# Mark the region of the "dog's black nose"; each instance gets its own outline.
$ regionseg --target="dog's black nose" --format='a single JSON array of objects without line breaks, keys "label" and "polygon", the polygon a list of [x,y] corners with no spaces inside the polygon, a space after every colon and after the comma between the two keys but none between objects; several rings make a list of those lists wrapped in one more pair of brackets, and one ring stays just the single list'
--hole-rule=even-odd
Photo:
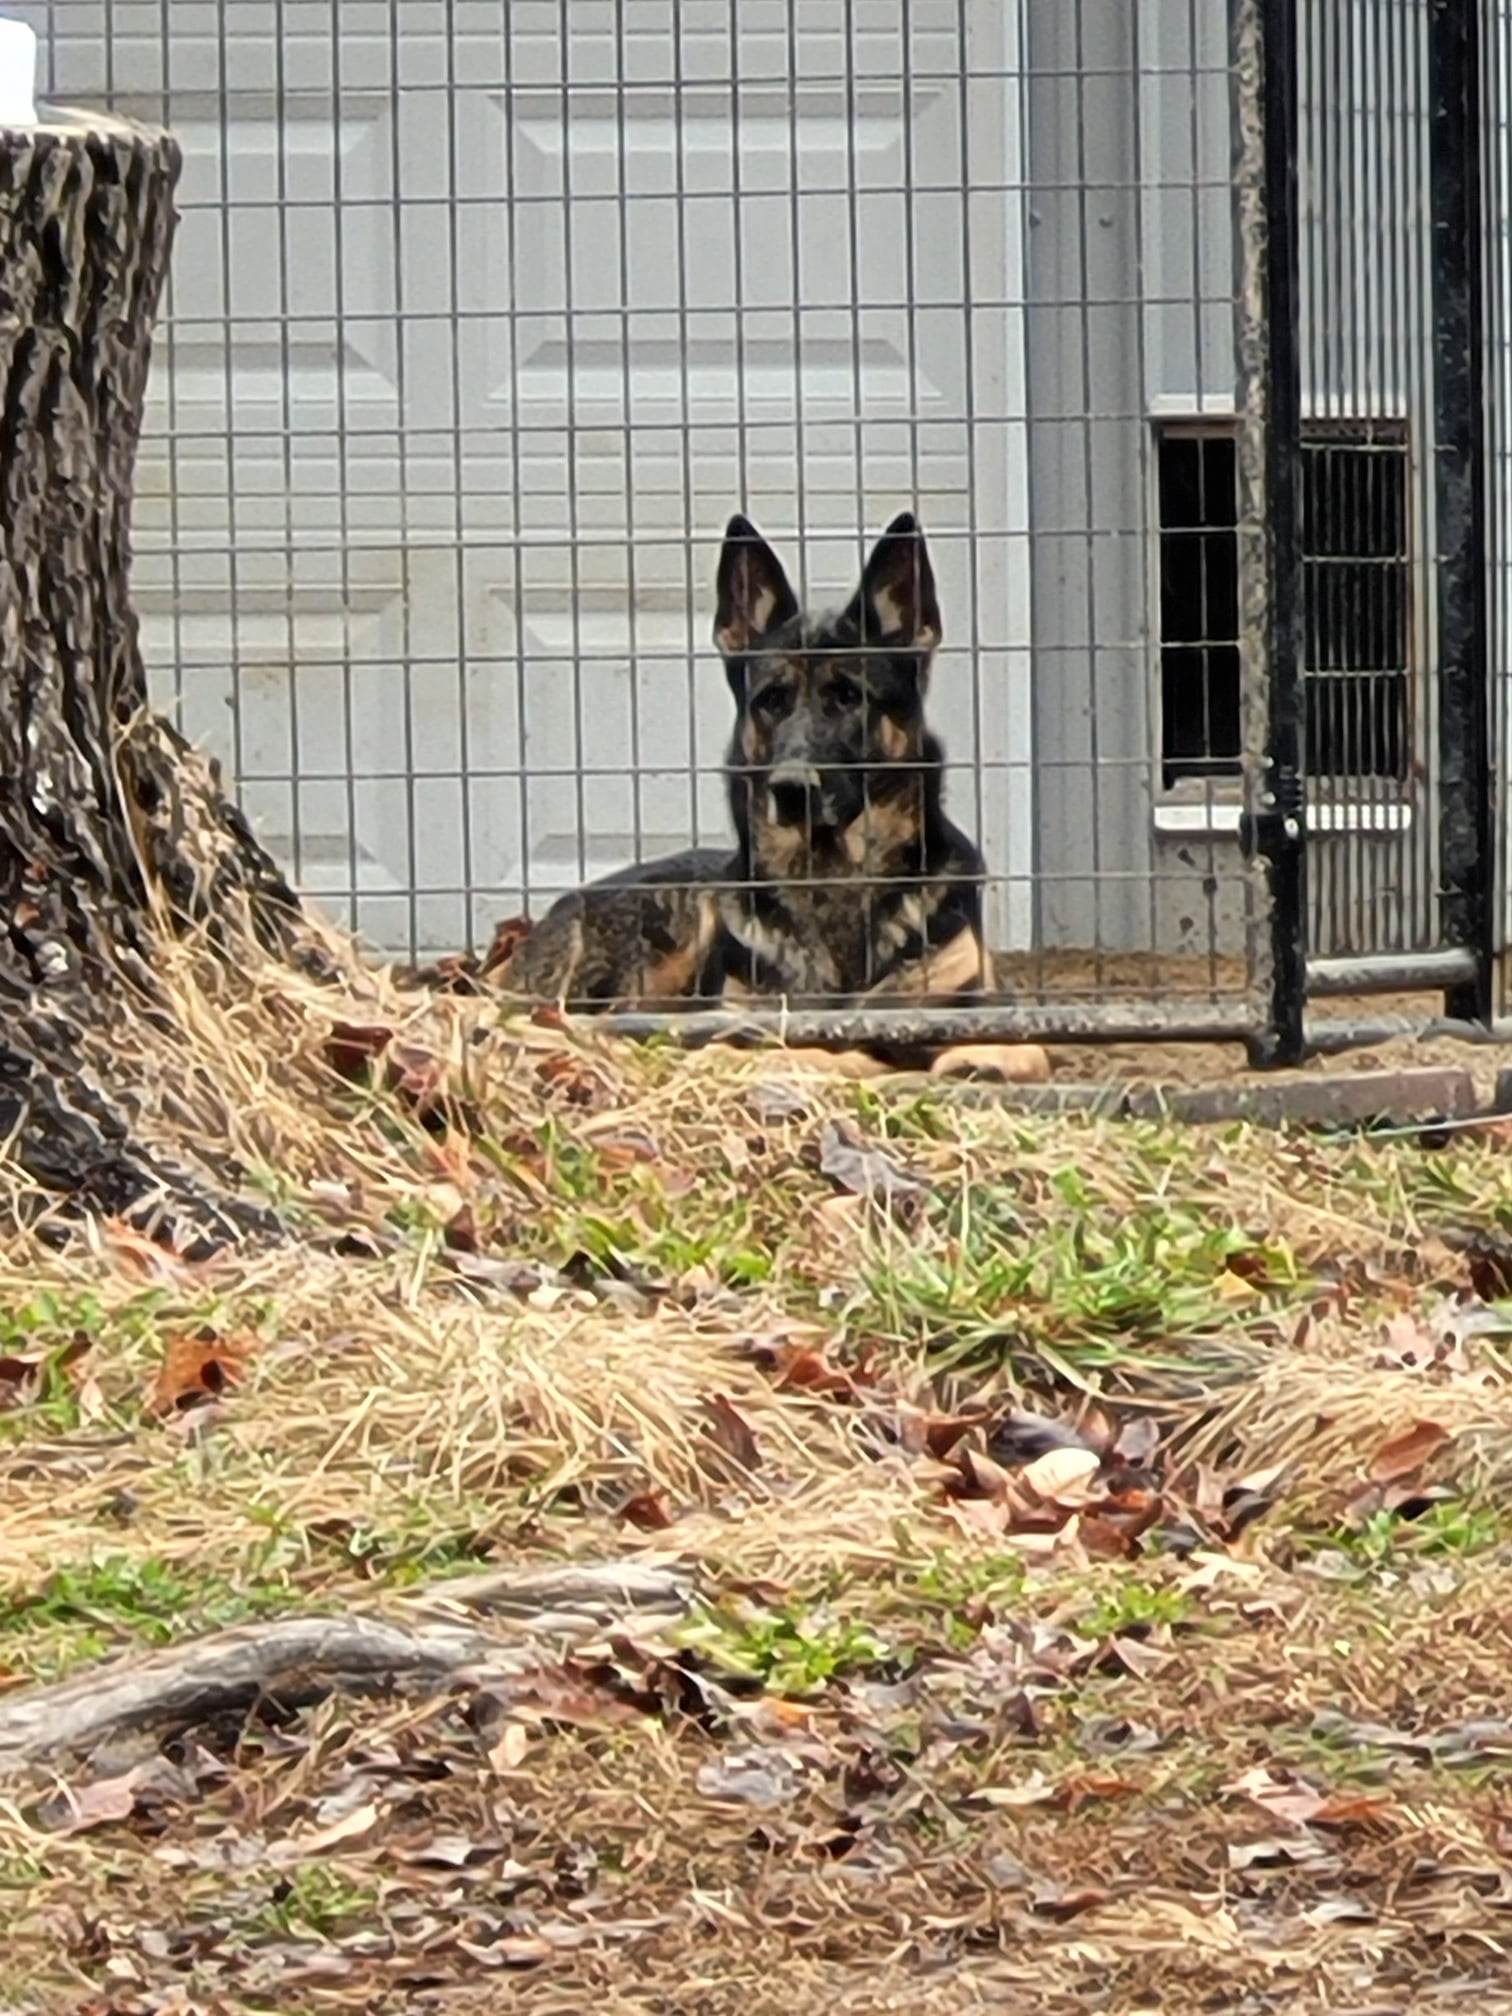
[{"label": "dog's black nose", "polygon": [[789,775],[784,777],[774,776],[770,784],[770,799],[775,822],[787,826],[807,826],[812,823],[817,801],[817,781],[806,777]]}]

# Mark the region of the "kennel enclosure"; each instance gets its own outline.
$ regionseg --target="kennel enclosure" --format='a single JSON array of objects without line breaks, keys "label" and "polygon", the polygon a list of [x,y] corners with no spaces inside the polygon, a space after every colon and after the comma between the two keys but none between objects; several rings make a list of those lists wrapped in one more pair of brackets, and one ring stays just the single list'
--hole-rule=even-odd
[{"label": "kennel enclosure", "polygon": [[170,125],[185,148],[181,224],[138,480],[136,588],[156,697],[226,762],[247,809],[298,885],[401,959],[453,951],[591,875],[723,835],[728,694],[709,640],[715,555],[726,516],[746,508],[815,601],[846,594],[870,538],[906,504],[923,517],[945,614],[930,711],[949,753],[949,804],[988,855],[988,934],[1002,955],[999,1026],[1050,1033],[1213,1029],[1294,1050],[1308,999],[1431,991],[1463,1019],[1498,1016],[1505,921],[1509,42],[1505,0],[516,0],[508,8],[462,0],[42,0],[13,8],[39,31],[46,92]]}]

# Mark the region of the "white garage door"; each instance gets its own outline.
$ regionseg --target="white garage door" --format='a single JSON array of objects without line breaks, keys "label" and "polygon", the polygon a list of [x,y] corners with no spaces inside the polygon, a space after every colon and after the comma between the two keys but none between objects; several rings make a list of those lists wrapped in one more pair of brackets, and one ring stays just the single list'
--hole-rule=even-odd
[{"label": "white garage door", "polygon": [[727,831],[718,770],[730,723],[728,693],[708,641],[717,537],[732,509],[747,508],[820,600],[847,592],[868,534],[915,499],[930,535],[946,621],[933,711],[954,763],[951,801],[1004,878],[993,907],[999,941],[1022,942],[1029,911],[1028,624],[1021,340],[1021,158],[1013,10],[979,0],[744,0],[691,0],[229,4],[159,6],[21,6],[43,36],[56,97],[98,101],[174,126],[186,149],[181,235],[140,480],[138,593],[156,690],[235,768],[246,805],[297,878],[392,951],[449,950],[588,874]]}]

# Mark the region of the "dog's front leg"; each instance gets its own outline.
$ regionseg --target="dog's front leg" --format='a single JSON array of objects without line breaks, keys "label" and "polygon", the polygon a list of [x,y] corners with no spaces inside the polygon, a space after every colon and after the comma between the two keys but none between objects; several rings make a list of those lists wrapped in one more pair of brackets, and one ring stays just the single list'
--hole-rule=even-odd
[{"label": "dog's front leg", "polygon": [[[990,969],[989,958],[978,929],[966,921],[952,935],[901,958],[861,996],[857,1005],[961,1000],[984,991]],[[926,1047],[891,1052],[894,1062],[926,1069],[934,1077],[983,1079],[1011,1083],[1042,1083],[1051,1077],[1048,1055],[1039,1044],[973,1042],[932,1050]]]}]

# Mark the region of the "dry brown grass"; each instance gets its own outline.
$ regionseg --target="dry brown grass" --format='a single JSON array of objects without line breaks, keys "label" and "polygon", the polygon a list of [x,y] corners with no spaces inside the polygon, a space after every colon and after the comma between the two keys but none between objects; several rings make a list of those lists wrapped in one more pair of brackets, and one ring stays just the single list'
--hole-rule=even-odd
[{"label": "dry brown grass", "polygon": [[[543,1636],[538,1679],[522,1690],[276,1709],[178,1739],[115,1810],[92,1785],[145,1763],[141,1751],[60,1763],[0,1793],[0,1880],[10,1905],[0,2009],[895,2010],[1345,2010],[1512,2005],[1505,1946],[1509,1735],[1476,1725],[1502,1715],[1512,1597],[1512,1391],[1501,1328],[1444,1232],[1512,1223],[1512,1190],[1499,1137],[1464,1132],[1443,1149],[1038,1118],[846,1078],[783,1056],[635,1051],[498,1016],[487,1002],[399,994],[381,973],[318,991],[271,967],[217,979],[184,951],[174,968],[189,1099],[283,1217],[290,1238],[195,1264],[117,1226],[13,1228],[0,1252],[0,1675],[13,1687],[243,1619],[335,1607],[405,1614],[444,1601],[450,1575],[574,1557],[668,1559],[693,1572],[701,1606],[689,1621]],[[1106,1456],[1089,1506],[1035,1496],[1010,1409],[1078,1425],[1099,1448],[1139,1419],[1160,1432],[1128,1477]],[[830,1123],[920,1187],[899,1214],[819,1166]],[[391,1032],[366,1084],[331,1068],[340,1024]],[[1390,1452],[1423,1421],[1443,1430],[1397,1475]]]}]

